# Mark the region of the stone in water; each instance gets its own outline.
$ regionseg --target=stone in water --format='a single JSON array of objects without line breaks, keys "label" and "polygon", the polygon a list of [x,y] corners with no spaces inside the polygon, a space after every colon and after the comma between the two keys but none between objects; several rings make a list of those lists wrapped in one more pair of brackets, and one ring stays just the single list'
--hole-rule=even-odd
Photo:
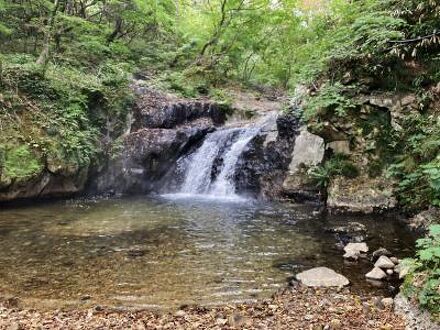
[{"label": "stone in water", "polygon": [[337,273],[333,270],[326,267],[316,267],[318,268],[313,268],[307,271],[302,272],[296,275],[297,280],[303,284],[310,287],[337,287],[344,286],[349,284],[349,280],[345,277]]},{"label": "stone in water", "polygon": [[388,257],[383,255],[377,260],[374,266],[379,268],[386,269],[394,268],[395,266],[395,265]]},{"label": "stone in water", "polygon": [[345,253],[343,257],[347,259],[352,259],[357,260],[361,254],[361,253],[365,253],[369,251],[368,247],[366,243],[348,243],[344,248]]},{"label": "stone in water", "polygon": [[367,279],[380,280],[384,279],[386,276],[386,274],[381,268],[375,267],[370,272],[366,274],[366,277]]}]

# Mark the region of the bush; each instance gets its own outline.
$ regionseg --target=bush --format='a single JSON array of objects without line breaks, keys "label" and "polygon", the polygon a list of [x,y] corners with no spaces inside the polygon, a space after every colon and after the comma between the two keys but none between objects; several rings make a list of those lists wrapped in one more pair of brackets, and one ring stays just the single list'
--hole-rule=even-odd
[{"label": "bush", "polygon": [[329,184],[332,178],[339,175],[350,178],[354,178],[358,176],[359,172],[356,166],[344,155],[336,154],[322,165],[310,168],[308,174],[317,187],[322,188],[326,188]]},{"label": "bush", "polygon": [[422,308],[429,310],[435,318],[440,319],[440,224],[430,226],[427,237],[417,240],[417,253],[415,258],[411,259],[405,259],[402,264],[409,269],[408,275],[406,276],[403,288],[403,293],[407,296],[416,300]]}]

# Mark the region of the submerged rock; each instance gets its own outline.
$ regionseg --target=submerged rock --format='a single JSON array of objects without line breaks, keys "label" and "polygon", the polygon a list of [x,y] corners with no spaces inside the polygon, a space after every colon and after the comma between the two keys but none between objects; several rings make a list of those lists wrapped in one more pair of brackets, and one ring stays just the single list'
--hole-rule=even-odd
[{"label": "submerged rock", "polygon": [[335,234],[336,238],[340,241],[345,245],[351,242],[356,243],[362,243],[367,237],[366,226],[358,222],[349,222],[347,225],[327,228],[326,231]]},{"label": "submerged rock", "polygon": [[362,253],[366,253],[369,249],[366,243],[349,243],[344,247],[345,255],[344,253],[344,258],[348,259],[352,259],[356,260],[360,257]]},{"label": "submerged rock", "polygon": [[313,287],[336,287],[345,286],[349,284],[349,280],[344,276],[335,272],[335,271],[329,268],[325,267],[317,267],[300,273],[296,275],[296,279],[306,286]]}]

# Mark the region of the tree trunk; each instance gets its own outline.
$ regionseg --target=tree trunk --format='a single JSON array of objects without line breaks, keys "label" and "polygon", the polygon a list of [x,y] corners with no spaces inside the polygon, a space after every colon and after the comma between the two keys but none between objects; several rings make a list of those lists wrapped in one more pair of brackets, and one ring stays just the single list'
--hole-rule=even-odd
[{"label": "tree trunk", "polygon": [[54,24],[58,9],[59,5],[59,0],[55,0],[54,2],[54,6],[50,16],[45,30],[43,43],[43,47],[38,59],[37,60],[37,64],[45,66],[49,57],[50,49],[50,44],[52,37]]},{"label": "tree trunk", "polygon": [[122,31],[122,19],[121,17],[117,17],[115,23],[115,27],[113,31],[107,38],[107,45],[110,45],[118,36]]}]

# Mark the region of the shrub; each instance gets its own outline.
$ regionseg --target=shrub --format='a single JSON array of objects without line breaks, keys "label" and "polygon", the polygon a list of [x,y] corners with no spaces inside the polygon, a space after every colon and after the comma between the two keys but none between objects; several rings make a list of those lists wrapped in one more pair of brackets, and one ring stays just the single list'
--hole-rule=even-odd
[{"label": "shrub", "polygon": [[415,258],[411,259],[405,259],[402,264],[409,269],[408,275],[406,276],[403,288],[403,293],[409,297],[414,299],[419,303],[421,307],[430,311],[435,318],[440,319],[440,223],[430,226],[427,237],[417,240],[417,253]]},{"label": "shrub", "polygon": [[314,183],[320,188],[325,188],[329,185],[331,178],[339,175],[350,178],[358,177],[359,172],[356,166],[344,155],[336,154],[322,165],[310,168],[308,174]]}]

